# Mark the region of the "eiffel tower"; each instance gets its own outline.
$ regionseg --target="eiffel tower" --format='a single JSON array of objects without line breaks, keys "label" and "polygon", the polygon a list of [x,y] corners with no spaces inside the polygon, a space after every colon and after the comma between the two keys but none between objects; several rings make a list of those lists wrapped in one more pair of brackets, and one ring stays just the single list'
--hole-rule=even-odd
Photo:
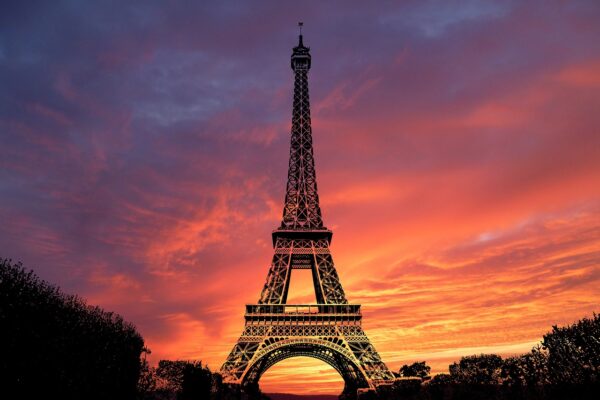
[{"label": "eiffel tower", "polygon": [[[359,389],[375,389],[378,385],[390,383],[395,378],[383,362],[361,327],[360,305],[348,303],[333,262],[329,247],[333,233],[324,226],[319,203],[313,154],[312,136],[307,74],[311,65],[310,48],[304,47],[301,32],[298,45],[292,49],[291,66],[295,74],[289,168],[282,224],[272,234],[274,254],[267,278],[258,303],[246,305],[245,326],[241,336],[221,368],[221,373],[225,382],[257,386],[260,378],[271,366],[289,357],[304,356],[316,358],[332,366],[344,378],[344,393],[352,393]],[[286,304],[292,269],[311,269],[317,304],[308,305]]]}]

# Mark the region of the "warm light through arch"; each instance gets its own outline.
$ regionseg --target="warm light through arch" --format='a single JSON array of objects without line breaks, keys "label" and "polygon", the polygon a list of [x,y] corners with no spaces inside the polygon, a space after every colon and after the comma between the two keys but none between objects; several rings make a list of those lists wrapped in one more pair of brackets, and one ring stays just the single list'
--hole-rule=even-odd
[{"label": "warm light through arch", "polygon": [[267,370],[261,378],[259,383],[261,391],[265,393],[313,394],[326,394],[337,395],[341,394],[344,388],[344,381],[337,371],[326,363],[317,359],[309,357],[294,357],[282,361]]}]

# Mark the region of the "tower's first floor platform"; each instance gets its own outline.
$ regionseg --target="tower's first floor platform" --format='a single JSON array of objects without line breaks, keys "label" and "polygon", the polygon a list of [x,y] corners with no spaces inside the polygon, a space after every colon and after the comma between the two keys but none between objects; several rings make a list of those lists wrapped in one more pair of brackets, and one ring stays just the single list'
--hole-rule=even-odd
[{"label": "tower's first floor platform", "polygon": [[297,356],[305,356],[319,359],[327,363],[337,370],[345,381],[345,390],[355,390],[359,388],[375,388],[378,384],[393,382],[394,376],[383,362],[361,327],[360,305],[352,304],[318,304],[304,305],[282,304],[251,304],[246,306],[244,330],[221,369],[225,381],[244,385],[258,382],[263,373],[276,363],[284,359]]}]

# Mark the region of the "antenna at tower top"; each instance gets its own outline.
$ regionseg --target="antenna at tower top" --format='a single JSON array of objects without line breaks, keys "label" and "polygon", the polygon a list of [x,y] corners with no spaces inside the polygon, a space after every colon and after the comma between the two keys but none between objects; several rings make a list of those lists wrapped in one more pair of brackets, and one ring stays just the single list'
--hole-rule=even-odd
[{"label": "antenna at tower top", "polygon": [[298,47],[304,47],[302,37],[302,32],[303,22],[298,22],[299,32],[299,42]]}]

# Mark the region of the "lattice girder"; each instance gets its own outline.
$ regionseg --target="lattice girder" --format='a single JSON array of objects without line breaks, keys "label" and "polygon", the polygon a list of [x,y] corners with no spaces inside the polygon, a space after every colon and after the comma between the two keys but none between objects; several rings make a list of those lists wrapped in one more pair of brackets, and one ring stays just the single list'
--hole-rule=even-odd
[{"label": "lattice girder", "polygon": [[308,68],[300,68],[294,68],[295,74],[290,154],[286,192],[282,224],[280,228],[289,229],[322,229],[323,224],[318,195],[314,160],[308,85]]},{"label": "lattice girder", "polygon": [[242,384],[257,383],[266,370],[281,360],[297,356],[308,356],[320,359],[335,368],[343,378],[348,388],[374,387],[373,382],[393,380],[393,375],[383,363],[359,325],[348,326],[344,325],[270,325],[267,321],[266,325],[247,325],[242,335],[223,366],[221,372],[226,381]]},{"label": "lattice girder", "polygon": [[[315,292],[317,303],[328,304],[346,304],[347,300],[335,268],[327,240],[285,239],[280,239],[276,241],[274,256],[258,303],[265,304],[285,304],[289,288],[291,269],[297,268],[302,269],[312,269]],[[296,257],[296,263],[293,262]]]}]

